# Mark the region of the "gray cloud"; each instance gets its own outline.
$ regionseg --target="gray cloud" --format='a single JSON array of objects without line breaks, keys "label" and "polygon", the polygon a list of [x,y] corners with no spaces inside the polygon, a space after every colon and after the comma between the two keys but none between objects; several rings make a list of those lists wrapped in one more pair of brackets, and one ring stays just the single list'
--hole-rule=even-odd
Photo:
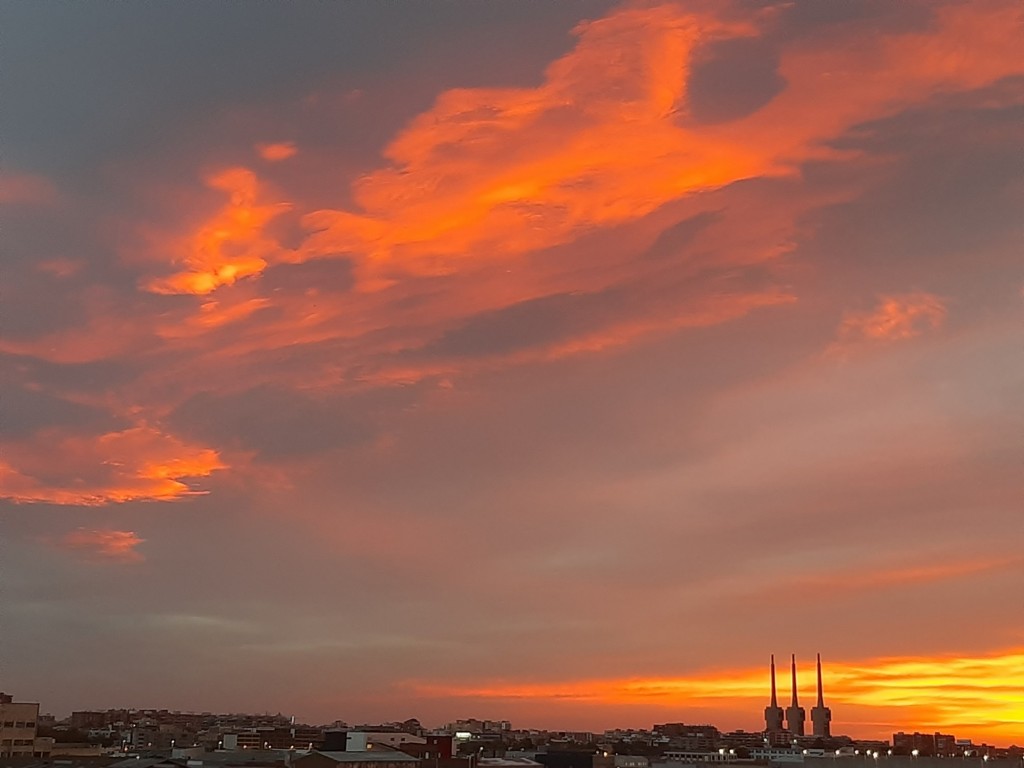
[{"label": "gray cloud", "polygon": [[0,394],[0,430],[7,438],[21,438],[48,427],[59,427],[68,432],[101,433],[125,428],[129,425],[106,411],[70,401],[46,392],[12,384],[6,375],[7,382]]},{"label": "gray cloud", "polygon": [[8,386],[17,381],[29,383],[57,396],[74,394],[87,396],[109,393],[138,374],[140,363],[134,360],[102,360],[93,362],[64,364],[48,362],[35,357],[15,355],[7,355],[2,367],[17,370],[17,376],[12,374]]},{"label": "gray cloud", "polygon": [[864,25],[867,31],[878,33],[901,33],[927,28],[941,2],[905,2],[893,3],[886,0],[864,0],[854,3],[817,2],[817,0],[795,0],[783,3],[779,29],[782,37],[793,37],[826,33],[839,27],[847,33],[851,26]]},{"label": "gray cloud", "polygon": [[709,211],[690,216],[664,230],[644,254],[645,258],[657,259],[678,258],[681,251],[691,244],[694,238],[721,218],[720,213]]},{"label": "gray cloud", "polygon": [[209,442],[217,446],[230,446],[257,452],[261,458],[268,460],[303,457],[341,447],[356,445],[368,439],[372,432],[350,403],[337,395],[320,398],[296,392],[263,386],[239,393],[221,395],[202,391],[192,396],[174,411],[170,423],[186,435]]},{"label": "gray cloud", "polygon": [[443,356],[466,357],[500,355],[568,339],[575,334],[607,321],[621,299],[616,290],[596,294],[570,293],[552,295],[526,301],[496,310],[488,311],[470,318],[457,327],[444,333],[440,338],[418,351],[426,356]]},{"label": "gray cloud", "polygon": [[[461,1],[434,5],[336,4],[291,5],[224,3],[196,6],[112,3],[90,8],[69,1],[50,4],[4,3],[0,21],[8,32],[3,74],[5,155],[7,164],[56,172],[94,168],[97,161],[126,153],[142,157],[173,134],[192,134],[197,114],[234,105],[279,101],[328,82],[363,81],[407,67],[412,60],[425,59],[441,78],[462,85],[530,80],[540,77],[536,62],[556,57],[569,43],[567,32],[578,20],[579,8],[538,2],[484,4]],[[602,1],[587,10],[599,16],[610,3]],[[468,56],[430,56],[436,50],[451,54],[463,49]],[[531,56],[515,56],[528,39]],[[414,111],[427,104],[407,104]],[[472,54],[474,66],[464,66]]]},{"label": "gray cloud", "polygon": [[687,86],[687,101],[685,107],[688,118],[704,124],[722,123],[741,118],[753,113],[768,103],[785,88],[785,80],[778,72],[779,59],[777,50],[769,40],[757,38],[739,38],[714,42],[696,51]]},{"label": "gray cloud", "polygon": [[[819,210],[806,221],[815,234],[801,243],[797,254],[842,277],[846,287],[889,292],[924,288],[948,297],[969,296],[983,289],[991,300],[1016,304],[1019,279],[1020,195],[1014,191],[1020,179],[1019,148],[1024,142],[1024,80],[1017,78],[974,93],[936,97],[930,104],[858,126],[831,143],[838,148],[863,152],[888,160],[880,166],[858,166],[844,163],[805,167],[805,176],[809,184],[829,184],[844,180],[866,185],[864,192],[854,200]],[[976,302],[968,299],[958,312],[982,310]],[[985,269],[978,270],[978,254],[985,253]]]},{"label": "gray cloud", "polygon": [[351,261],[338,258],[320,259],[298,264],[283,264],[271,266],[263,272],[259,279],[261,292],[266,295],[279,291],[297,294],[313,289],[331,294],[347,292],[353,287],[354,281]]}]

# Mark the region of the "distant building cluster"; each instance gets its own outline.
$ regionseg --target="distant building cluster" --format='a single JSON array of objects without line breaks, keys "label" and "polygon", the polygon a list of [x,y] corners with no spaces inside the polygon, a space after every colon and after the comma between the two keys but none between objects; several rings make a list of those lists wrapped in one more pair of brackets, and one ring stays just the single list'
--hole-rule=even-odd
[{"label": "distant building cluster", "polygon": [[764,709],[765,730],[723,732],[711,724],[664,723],[646,729],[613,729],[602,733],[515,729],[508,720],[459,720],[428,730],[418,720],[350,726],[340,720],[328,725],[301,724],[283,715],[191,713],[149,709],[81,710],[60,721],[39,712],[39,703],[14,702],[13,697],[0,693],[0,768],[674,768],[699,764],[780,766],[797,763],[806,768],[856,768],[946,768],[930,761],[958,757],[956,768],[986,768],[993,759],[1006,768],[1024,768],[1024,748],[997,749],[944,734],[895,733],[891,742],[857,740],[832,734],[832,713],[824,704],[820,655],[817,661],[817,703],[811,710],[811,734],[805,734],[805,713],[798,700],[796,658],[791,658],[791,704],[783,710],[778,703],[773,656],[770,668],[770,705]]}]

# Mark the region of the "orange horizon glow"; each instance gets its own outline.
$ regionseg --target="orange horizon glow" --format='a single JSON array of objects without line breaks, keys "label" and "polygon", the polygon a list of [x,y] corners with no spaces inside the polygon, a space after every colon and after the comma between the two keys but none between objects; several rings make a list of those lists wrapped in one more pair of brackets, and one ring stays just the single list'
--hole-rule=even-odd
[{"label": "orange horizon glow", "polygon": [[[912,730],[953,732],[958,736],[1024,744],[1024,646],[979,656],[949,655],[880,658],[854,661],[822,660],[825,703],[833,710],[833,733],[888,738],[893,732],[907,728]],[[496,702],[518,700],[557,701],[585,706],[594,717],[602,707],[614,707],[620,713],[632,707],[665,711],[661,716],[685,721],[687,709],[697,707],[728,715],[752,730],[761,729],[761,710],[768,704],[769,679],[767,658],[763,667],[713,670],[684,677],[597,679],[522,684],[502,682],[461,687],[412,681],[407,686],[418,696],[429,698],[473,699]],[[809,710],[814,704],[815,687],[813,661],[798,659],[801,704]],[[790,695],[787,664],[780,660],[777,674],[780,700],[785,704]],[[886,620],[872,620],[877,630]]]}]

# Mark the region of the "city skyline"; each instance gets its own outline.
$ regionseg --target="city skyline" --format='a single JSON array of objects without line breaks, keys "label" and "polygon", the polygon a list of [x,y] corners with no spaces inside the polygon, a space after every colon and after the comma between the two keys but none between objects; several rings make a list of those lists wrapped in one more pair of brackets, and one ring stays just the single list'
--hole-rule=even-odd
[{"label": "city skyline", "polygon": [[649,728],[616,728],[599,731],[522,728],[505,719],[460,718],[434,727],[416,719],[358,724],[339,721],[315,726],[282,714],[192,712],[163,709],[76,710],[62,720],[40,713],[38,703],[14,702],[9,694],[0,693],[1,734],[0,758],[27,754],[40,758],[90,757],[116,760],[145,758],[177,765],[176,760],[235,764],[256,761],[287,765],[313,751],[331,757],[347,751],[351,762],[366,762],[366,751],[381,752],[381,761],[398,750],[419,763],[444,760],[447,768],[472,767],[476,758],[495,758],[546,764],[569,761],[580,768],[619,765],[620,758],[638,768],[712,762],[769,764],[842,760],[890,760],[906,766],[908,760],[951,757],[973,759],[983,766],[990,760],[1024,760],[1024,746],[990,744],[943,732],[899,731],[884,739],[860,739],[824,733],[803,737],[772,731],[727,731],[710,724],[674,722],[654,724]]},{"label": "city skyline", "polygon": [[[407,691],[411,700],[445,698],[448,710],[437,722],[446,723],[466,714],[463,709],[475,707],[483,711],[475,713],[493,720],[507,719],[509,713],[526,718],[531,700],[558,699],[565,721],[553,724],[530,723],[525,727],[601,731],[617,727],[646,728],[639,713],[646,712],[652,721],[671,719],[674,714],[699,713],[711,724],[725,723],[723,730],[762,731],[766,724],[757,714],[757,702],[775,698],[774,676],[752,668],[689,680],[671,679],[592,681],[583,685],[559,682],[526,686],[497,686],[485,689],[456,690],[454,700],[450,684],[411,683]],[[995,659],[948,659],[935,666],[919,659],[889,659],[858,666],[837,662],[826,662],[823,683],[830,703],[842,705],[831,734],[867,739],[886,739],[897,730],[951,731],[980,743],[1024,744],[1024,731],[1015,724],[991,726],[964,718],[965,713],[973,713],[976,718],[997,720],[1002,709],[992,694],[993,684],[983,677],[986,666],[1001,662]],[[398,722],[380,710],[376,717],[362,718],[354,712],[313,713],[300,702],[295,709],[265,709],[300,718],[301,722],[323,725],[342,719],[348,722]],[[1019,690],[1024,677],[1024,653],[1008,659],[1012,677],[1000,681],[1007,690]],[[614,722],[593,720],[592,710],[617,704],[622,720]],[[73,706],[64,710],[122,708],[124,701],[95,706]],[[178,711],[247,711],[209,707],[187,707],[178,702]],[[728,711],[753,703],[740,719],[729,718]],[[662,700],[658,707],[643,709],[651,697]],[[893,701],[889,708],[879,702],[883,697]],[[781,693],[793,695],[792,687],[783,688]],[[789,733],[788,719],[780,730]],[[941,673],[941,684],[933,678]],[[807,737],[820,735],[811,730]],[[152,708],[149,703],[136,708]],[[1015,710],[1005,710],[1011,718]]]},{"label": "city skyline", "polygon": [[[1020,517],[1024,357],[1021,353],[1024,103],[1020,0],[729,0],[112,3],[0,3],[4,45],[0,238],[5,260],[0,342],[0,676],[4,689],[63,710],[149,702],[222,711],[282,708],[304,718],[417,716],[433,722],[467,713],[569,727],[709,720],[752,731],[764,728],[770,654],[780,656],[779,703],[812,728],[867,735],[928,727],[1003,744],[1024,731],[1024,564]],[[825,702],[817,706],[811,662],[820,651]],[[791,657],[800,663],[799,702],[792,701]]]}]

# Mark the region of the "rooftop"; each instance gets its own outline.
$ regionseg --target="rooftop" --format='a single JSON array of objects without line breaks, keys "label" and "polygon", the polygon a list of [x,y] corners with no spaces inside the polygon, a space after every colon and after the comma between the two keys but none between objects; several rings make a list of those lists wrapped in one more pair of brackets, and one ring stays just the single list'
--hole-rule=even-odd
[{"label": "rooftop", "polygon": [[419,762],[418,758],[396,750],[382,749],[372,749],[364,751],[316,751],[312,753],[326,756],[339,763],[346,762]]}]

